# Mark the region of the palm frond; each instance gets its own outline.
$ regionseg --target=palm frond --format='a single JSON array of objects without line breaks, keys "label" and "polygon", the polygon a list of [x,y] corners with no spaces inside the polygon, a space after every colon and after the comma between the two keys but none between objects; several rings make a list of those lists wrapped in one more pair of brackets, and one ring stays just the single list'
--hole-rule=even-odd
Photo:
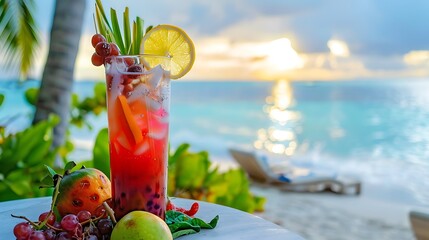
[{"label": "palm frond", "polygon": [[28,73],[31,68],[37,48],[39,45],[39,39],[36,24],[33,17],[35,9],[34,0],[0,0],[0,51],[4,57],[4,62],[1,67],[9,68],[7,69],[19,71],[21,79],[27,78]]}]

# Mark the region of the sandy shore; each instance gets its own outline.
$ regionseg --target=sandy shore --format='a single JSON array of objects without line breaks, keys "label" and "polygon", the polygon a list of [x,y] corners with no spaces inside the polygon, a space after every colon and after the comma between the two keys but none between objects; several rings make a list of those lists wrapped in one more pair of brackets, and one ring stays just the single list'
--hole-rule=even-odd
[{"label": "sandy shore", "polygon": [[298,233],[305,238],[309,240],[360,240],[364,239],[391,240],[402,240],[415,239],[411,231],[408,218],[408,213],[410,209],[416,209],[411,206],[401,205],[385,201],[373,199],[365,195],[365,190],[360,196],[348,195],[338,195],[330,193],[300,193],[282,192],[273,187],[268,187],[261,185],[253,184],[252,189],[253,193],[267,197],[266,211],[257,215],[284,227],[289,230]]}]

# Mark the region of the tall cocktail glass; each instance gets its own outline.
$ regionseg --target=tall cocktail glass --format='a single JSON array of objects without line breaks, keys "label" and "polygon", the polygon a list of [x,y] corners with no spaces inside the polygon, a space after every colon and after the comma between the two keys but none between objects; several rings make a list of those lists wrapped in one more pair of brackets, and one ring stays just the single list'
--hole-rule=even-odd
[{"label": "tall cocktail glass", "polygon": [[151,55],[138,55],[136,56],[114,56],[106,58],[105,69],[106,73],[108,120],[110,157],[110,163],[113,207],[116,217],[120,218],[129,212],[136,210],[142,210],[150,212],[164,219],[166,208],[166,199],[168,150],[169,117],[170,95],[170,58]]}]

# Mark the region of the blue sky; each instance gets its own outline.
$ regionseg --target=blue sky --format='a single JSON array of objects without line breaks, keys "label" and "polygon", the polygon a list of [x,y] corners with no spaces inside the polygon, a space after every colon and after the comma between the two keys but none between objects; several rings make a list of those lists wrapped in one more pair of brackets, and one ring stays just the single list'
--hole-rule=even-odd
[{"label": "blue sky", "polygon": [[[129,5],[132,17],[138,15],[144,18],[148,24],[157,24],[166,23],[180,26],[192,37],[196,45],[197,57],[194,69],[184,78],[193,79],[256,79],[289,78],[295,80],[323,80],[369,78],[425,78],[429,76],[429,0],[351,0],[347,1],[333,0],[235,0],[183,0],[179,1],[169,0],[146,1],[136,0],[121,1],[103,0],[105,7],[113,7],[119,12]],[[92,50],[88,41],[94,30],[92,19],[94,1],[88,0],[84,29],[75,75],[79,79],[97,78],[102,70],[91,67],[89,60]],[[256,59],[267,59],[270,54],[270,44],[275,40],[287,38],[288,46],[278,48],[279,54],[284,50],[283,58],[276,58],[278,62],[298,61],[295,68],[274,73],[269,64]],[[50,28],[54,4],[53,0],[36,1],[37,7],[36,19],[40,25],[40,32],[46,36]],[[38,75],[43,64],[41,59],[33,74]],[[346,54],[339,54],[333,48],[342,47]],[[40,52],[44,57],[47,48],[45,43]],[[289,55],[288,47],[297,54]]]}]

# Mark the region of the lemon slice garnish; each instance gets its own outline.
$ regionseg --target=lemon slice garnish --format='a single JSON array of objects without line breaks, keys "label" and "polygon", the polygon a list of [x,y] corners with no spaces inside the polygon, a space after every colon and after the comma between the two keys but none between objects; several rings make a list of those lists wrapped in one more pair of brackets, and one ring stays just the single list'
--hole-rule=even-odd
[{"label": "lemon slice garnish", "polygon": [[[193,42],[187,34],[183,30],[178,27],[170,25],[158,25],[146,33],[141,44],[140,53],[163,56],[166,56],[171,58],[170,70],[172,79],[177,79],[184,76],[185,74],[189,72],[192,67],[195,60],[195,50]],[[151,68],[161,63],[162,59],[152,58],[145,58]]]}]

